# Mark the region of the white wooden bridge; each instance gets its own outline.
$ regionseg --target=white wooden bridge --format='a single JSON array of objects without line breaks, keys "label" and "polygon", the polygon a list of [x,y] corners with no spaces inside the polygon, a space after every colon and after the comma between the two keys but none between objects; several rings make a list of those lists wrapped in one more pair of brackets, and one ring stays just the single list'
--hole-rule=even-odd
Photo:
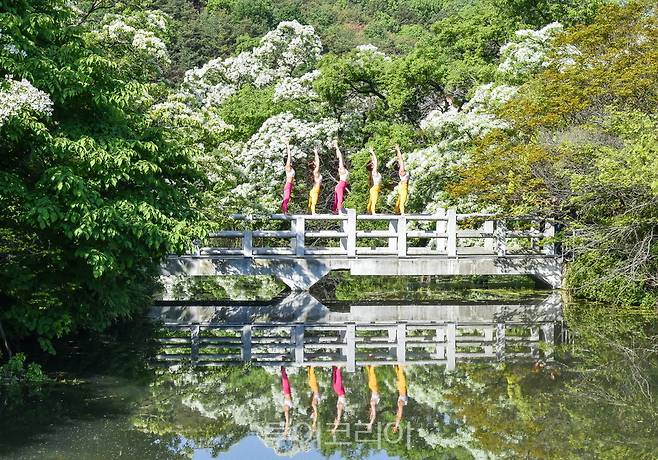
[{"label": "white wooden bridge", "polygon": [[554,245],[555,227],[553,222],[533,217],[503,217],[492,214],[459,214],[453,209],[442,210],[434,215],[357,215],[353,209],[337,215],[274,215],[263,217],[232,215],[233,228],[210,234],[203,243],[197,242],[194,253],[169,256],[161,270],[164,277],[240,275],[271,275],[280,279],[294,290],[306,290],[332,270],[349,270],[352,275],[491,275],[514,274],[531,275],[556,288],[562,284],[562,263]]},{"label": "white wooden bridge", "polygon": [[[487,362],[550,360],[553,346],[564,340],[560,299],[557,294],[534,304],[482,304],[398,305],[392,304],[352,305],[349,312],[333,312],[307,294],[293,294],[275,306],[204,306],[161,306],[153,309],[152,318],[163,320],[165,334],[159,340],[162,348],[156,360],[166,365],[176,365],[186,362],[196,366],[207,367],[249,363],[260,366],[345,366],[349,372],[362,365],[443,365],[448,370],[454,370],[458,362],[482,361]],[[539,346],[544,341],[549,347]]]}]

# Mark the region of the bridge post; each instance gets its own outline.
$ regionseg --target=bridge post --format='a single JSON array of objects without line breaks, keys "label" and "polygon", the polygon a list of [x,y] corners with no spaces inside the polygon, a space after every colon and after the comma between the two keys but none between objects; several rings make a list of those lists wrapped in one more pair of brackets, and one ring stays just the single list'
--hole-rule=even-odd
[{"label": "bridge post", "polygon": [[534,236],[539,229],[538,228],[538,222],[535,220],[530,220],[530,227],[529,231],[531,236],[529,240],[530,244],[530,250],[535,252],[538,248],[538,239]]},{"label": "bridge post", "polygon": [[200,336],[200,325],[196,324],[191,326],[191,358],[193,362],[197,362],[199,354]]},{"label": "bridge post", "polygon": [[347,223],[346,221],[347,229],[347,257],[356,257],[356,227],[357,229],[356,220],[356,209],[347,209]]},{"label": "bridge post", "polygon": [[340,238],[340,245],[342,249],[348,257],[354,257],[356,254],[356,210],[347,208],[346,210],[346,219],[341,221],[341,231],[346,233],[346,237]]},{"label": "bridge post", "polygon": [[346,334],[345,338],[346,350],[346,365],[347,371],[351,372],[355,372],[356,368],[356,323],[348,323],[346,326]]},{"label": "bridge post", "polygon": [[304,362],[304,344],[305,326],[302,324],[298,324],[293,327],[293,336],[291,341],[294,346],[294,359],[296,364],[301,366]]},{"label": "bridge post", "polygon": [[505,222],[501,220],[497,220],[496,223],[495,235],[496,247],[496,252],[498,256],[505,256],[507,252],[506,231],[506,226]]},{"label": "bridge post", "polygon": [[397,326],[396,340],[397,344],[396,353],[396,358],[399,364],[406,364],[406,323],[398,323]]},{"label": "bridge post", "polygon": [[[443,220],[446,216],[446,209],[442,208],[438,210],[437,214],[440,219],[436,221],[436,225],[435,229],[437,233],[446,234],[447,232],[447,221]],[[436,249],[438,253],[442,254],[446,252],[447,244],[447,238],[436,238]]]},{"label": "bridge post", "polygon": [[506,338],[506,327],[505,323],[497,323],[496,328],[496,357],[499,362],[505,362]]},{"label": "bridge post", "polygon": [[397,243],[398,257],[407,257],[407,218],[404,216],[398,216],[397,231],[398,236],[397,239]]},{"label": "bridge post", "polygon": [[[555,234],[555,227],[553,223],[545,220],[544,238],[549,239],[554,238]],[[547,243],[545,242],[543,246],[543,253],[547,255],[555,255],[556,253],[555,246],[554,242],[551,241]]]},{"label": "bridge post", "polygon": [[252,328],[250,324],[242,326],[241,343],[242,341],[242,361],[247,362],[251,361],[252,339]]},{"label": "bridge post", "polygon": [[488,220],[484,222],[483,232],[492,236],[490,236],[484,239],[484,249],[491,252],[495,251],[495,247],[494,232],[495,225],[493,220]]},{"label": "bridge post", "polygon": [[550,359],[553,358],[553,354],[554,346],[556,345],[555,340],[555,323],[546,323],[541,326],[541,331],[543,336],[543,340],[549,345],[545,354],[546,359]]},{"label": "bridge post", "polygon": [[446,370],[451,371],[455,370],[456,366],[456,323],[447,323],[446,326]]},{"label": "bridge post", "polygon": [[455,208],[447,209],[447,233],[448,237],[447,240],[447,253],[448,257],[457,257],[457,214]]},{"label": "bridge post", "polygon": [[252,230],[245,230],[243,233],[242,242],[242,246],[243,256],[248,257],[253,257],[253,234]]},{"label": "bridge post", "polygon": [[[398,249],[398,237],[388,238],[388,247],[391,252],[397,253]],[[389,232],[397,235],[398,231],[398,219],[391,219],[387,222],[389,222]]]},{"label": "bridge post", "polygon": [[295,239],[295,255],[298,257],[303,257],[305,254],[305,220],[304,216],[297,215],[299,216],[295,216],[295,220],[291,222],[294,224]]}]

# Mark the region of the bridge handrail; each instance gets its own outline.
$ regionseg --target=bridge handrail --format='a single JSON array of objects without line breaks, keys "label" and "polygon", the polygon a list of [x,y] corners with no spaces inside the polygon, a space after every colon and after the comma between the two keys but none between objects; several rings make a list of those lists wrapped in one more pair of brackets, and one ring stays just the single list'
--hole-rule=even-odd
[{"label": "bridge handrail", "polygon": [[[411,255],[443,255],[449,257],[458,257],[458,247],[465,251],[467,246],[459,246],[459,242],[468,239],[484,240],[483,251],[503,257],[508,255],[508,240],[528,239],[532,250],[539,252],[541,243],[541,253],[547,256],[556,255],[555,246],[551,240],[555,235],[555,222],[534,216],[502,216],[498,214],[480,213],[458,214],[454,208],[440,210],[435,214],[391,215],[387,214],[359,215],[351,208],[340,214],[273,214],[269,216],[257,216],[238,214],[230,216],[233,220],[253,222],[272,221],[288,221],[291,228],[284,230],[223,230],[208,234],[209,238],[232,238],[241,239],[241,248],[202,247],[196,244],[196,253],[231,254],[239,253],[247,257],[262,254],[292,255],[298,257],[309,255],[318,255],[322,253],[352,257],[360,255],[395,254],[399,257],[407,257]],[[320,221],[337,222],[341,225],[339,230],[306,230],[307,221]],[[289,239],[290,245],[283,247],[256,247],[253,239]],[[408,248],[409,238],[429,239],[433,246],[429,252]],[[360,221],[388,221],[388,230],[357,229]],[[339,239],[339,247],[319,247],[306,245],[307,237],[315,240],[328,239]],[[376,247],[358,246],[356,241],[366,239],[388,239],[388,247]],[[459,229],[459,223],[470,219],[483,222],[477,229]],[[531,222],[530,228],[525,230],[508,229],[510,222]],[[433,229],[416,229],[408,227],[411,222],[435,223]]]},{"label": "bridge handrail", "polygon": [[[249,362],[259,365],[320,366],[344,364],[351,373],[359,366],[372,363],[383,365],[402,364],[442,364],[454,371],[458,360],[485,359],[500,361],[516,357],[539,358],[541,340],[555,346],[555,321],[520,323],[529,329],[528,334],[512,335],[507,330],[513,323],[497,321],[472,323],[459,321],[431,322],[424,321],[414,322],[397,321],[388,323],[268,323],[208,324],[199,323],[183,324],[165,324],[166,328],[186,336],[160,338],[161,352],[155,359],[168,362],[186,359],[197,365],[215,362],[220,365]],[[230,331],[230,337],[217,337],[212,334],[213,330]],[[546,351],[544,359],[552,359],[552,352]],[[529,351],[515,351],[519,344]],[[318,330],[327,333],[320,338],[317,334]],[[273,334],[257,335],[259,331]],[[420,337],[413,334],[419,331],[423,332]]]}]

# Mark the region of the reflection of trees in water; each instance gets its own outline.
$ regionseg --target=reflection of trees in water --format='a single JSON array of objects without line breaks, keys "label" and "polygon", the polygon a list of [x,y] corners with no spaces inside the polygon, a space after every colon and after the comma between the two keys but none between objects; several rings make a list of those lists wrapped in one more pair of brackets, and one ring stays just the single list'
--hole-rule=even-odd
[{"label": "reflection of trees in water", "polygon": [[[278,370],[236,366],[207,371],[162,371],[151,387],[151,393],[135,422],[141,429],[166,435],[182,435],[196,446],[212,447],[215,452],[225,450],[249,433],[257,434],[269,447],[291,454],[316,448],[324,455],[339,453],[348,458],[362,458],[382,447],[388,454],[408,458],[425,458],[429,455],[463,458],[653,458],[658,453],[656,387],[658,376],[656,361],[655,323],[639,318],[614,316],[601,309],[583,307],[569,317],[577,343],[559,352],[558,356],[569,357],[569,365],[548,362],[545,367],[527,364],[489,365],[460,365],[457,372],[445,374],[443,367],[411,366],[407,368],[410,402],[405,412],[402,427],[405,438],[398,443],[390,433],[382,438],[379,446],[364,434],[356,441],[354,430],[364,431],[368,415],[369,392],[364,371],[344,374],[349,404],[344,420],[351,425],[351,433],[339,429],[336,440],[342,444],[333,443],[329,431],[335,415],[336,399],[330,387],[329,369],[317,369],[322,392],[319,419],[319,438],[308,433],[310,398],[305,372],[290,371],[294,402],[292,430],[288,443],[280,443],[283,422],[281,405],[282,401]],[[380,366],[377,371],[382,398],[378,408],[377,422],[383,426],[394,421],[397,395],[393,368]],[[406,444],[408,426],[410,443]]]},{"label": "reflection of trees in water", "polygon": [[656,321],[611,312],[608,307],[580,306],[567,315],[577,343],[568,347],[570,366],[504,366],[497,369],[488,369],[473,366],[464,368],[467,377],[449,390],[448,397],[457,412],[474,431],[474,436],[486,451],[508,458],[655,458],[658,454],[658,429],[654,423],[658,418],[658,377],[656,332]]},{"label": "reflection of trees in water", "polygon": [[[199,447],[210,447],[215,453],[225,450],[250,432],[258,435],[266,445],[289,455],[318,448],[325,456],[338,452],[348,458],[361,458],[382,448],[392,455],[399,455],[405,458],[425,458],[429,449],[434,449],[436,455],[459,454],[467,458],[468,437],[459,428],[462,423],[450,415],[452,410],[449,403],[442,396],[445,377],[443,367],[410,367],[406,368],[409,385],[410,402],[405,411],[400,435],[394,435],[390,429],[394,421],[398,394],[393,367],[378,367],[377,372],[381,395],[376,423],[372,433],[366,433],[365,423],[368,419],[368,403],[370,395],[364,370],[343,374],[348,398],[348,409],[342,421],[350,425],[349,431],[339,427],[335,440],[331,437],[330,429],[335,416],[336,398],[330,387],[330,369],[316,369],[322,392],[319,414],[318,433],[310,435],[310,393],[306,380],[306,373],[290,369],[289,375],[293,390],[292,430],[288,442],[282,443],[282,399],[279,378],[274,368],[266,369],[247,366],[235,366],[206,371],[194,371],[183,368],[175,372],[162,371],[151,386],[151,393],[134,422],[140,429],[166,435],[178,434]],[[438,438],[461,438],[445,447],[434,441]],[[411,441],[407,446],[407,435]]]}]

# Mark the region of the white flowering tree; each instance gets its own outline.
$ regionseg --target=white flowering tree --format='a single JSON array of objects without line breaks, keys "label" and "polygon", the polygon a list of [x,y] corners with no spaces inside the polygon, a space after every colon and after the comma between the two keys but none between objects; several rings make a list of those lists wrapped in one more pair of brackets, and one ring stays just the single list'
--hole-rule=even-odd
[{"label": "white flowering tree", "polygon": [[[298,78],[312,70],[321,53],[322,45],[312,26],[301,25],[296,21],[286,21],[280,23],[277,28],[264,36],[258,46],[249,51],[245,51],[234,57],[213,59],[200,67],[189,70],[185,73],[183,89],[196,96],[200,105],[211,106],[219,106],[229,97],[237,92],[243,84],[251,84],[258,88],[277,83],[286,78]],[[306,80],[312,80],[316,77],[311,75],[297,83],[304,86]]]},{"label": "white flowering tree", "polygon": [[[468,152],[473,142],[495,129],[508,129],[508,124],[496,115],[498,110],[507,103],[516,95],[518,87],[506,82],[520,84],[534,74],[549,65],[554,56],[552,46],[553,40],[564,29],[560,23],[552,23],[538,30],[523,30],[517,31],[512,41],[501,47],[498,74],[500,81],[488,83],[476,87],[470,99],[460,107],[450,104],[431,111],[420,122],[420,128],[435,140],[434,144],[409,152],[407,162],[412,178],[410,185],[410,208],[432,212],[444,206],[457,204],[462,209],[479,210],[474,200],[463,198],[456,204],[446,191],[445,186],[456,179],[456,172],[459,168],[468,164],[470,160]],[[394,201],[396,194],[396,189],[388,197],[389,203]]]},{"label": "white flowering tree", "polygon": [[[285,142],[290,142],[292,156],[299,183],[303,184],[313,156],[313,149],[317,147],[325,152],[338,132],[339,124],[336,120],[327,118],[316,121],[308,121],[297,118],[288,111],[274,116],[265,121],[259,130],[246,142],[239,155],[244,166],[245,182],[236,190],[247,200],[255,200],[266,209],[277,210],[284,181],[284,166],[286,154]],[[300,200],[305,205],[305,197]]]},{"label": "white flowering tree", "polygon": [[[12,118],[23,117],[39,117],[52,115],[53,107],[53,103],[48,94],[34,87],[27,79],[15,80],[10,76],[6,76],[4,81],[0,81],[0,128]],[[6,52],[14,54],[14,51],[5,49]]]},{"label": "white flowering tree", "polygon": [[[199,216],[195,209],[203,179],[184,140],[162,126],[156,126],[148,115],[154,100],[150,78],[140,55],[132,51],[150,48],[136,37],[155,43],[134,24],[113,36],[112,19],[99,32],[94,21],[80,23],[80,12],[63,0],[37,0],[13,3],[18,5],[0,14],[1,44],[0,51],[0,116],[0,184],[0,244],[9,254],[0,265],[1,295],[5,299],[0,318],[14,340],[34,335],[45,349],[52,350],[50,340],[79,329],[102,329],[148,304],[153,273],[164,254],[186,250],[195,234]],[[100,40],[114,38],[127,46],[101,46]],[[161,27],[160,16],[144,15],[145,22],[150,16],[153,29]],[[5,31],[11,31],[11,42],[7,41]]]},{"label": "white flowering tree", "polygon": [[535,73],[549,66],[551,62],[550,52],[554,38],[564,31],[562,24],[554,22],[538,30],[524,29],[516,32],[514,38],[500,49],[500,62],[498,70],[504,77],[513,82],[519,83],[527,79]]},{"label": "white flowering tree", "polygon": [[87,35],[88,40],[103,47],[117,59],[117,63],[122,67],[127,67],[133,71],[147,72],[153,76],[160,76],[170,63],[170,59],[166,44],[168,37],[167,25],[170,19],[163,13],[157,10],[149,11],[138,10],[133,12],[109,13],[104,15],[94,22]]}]

